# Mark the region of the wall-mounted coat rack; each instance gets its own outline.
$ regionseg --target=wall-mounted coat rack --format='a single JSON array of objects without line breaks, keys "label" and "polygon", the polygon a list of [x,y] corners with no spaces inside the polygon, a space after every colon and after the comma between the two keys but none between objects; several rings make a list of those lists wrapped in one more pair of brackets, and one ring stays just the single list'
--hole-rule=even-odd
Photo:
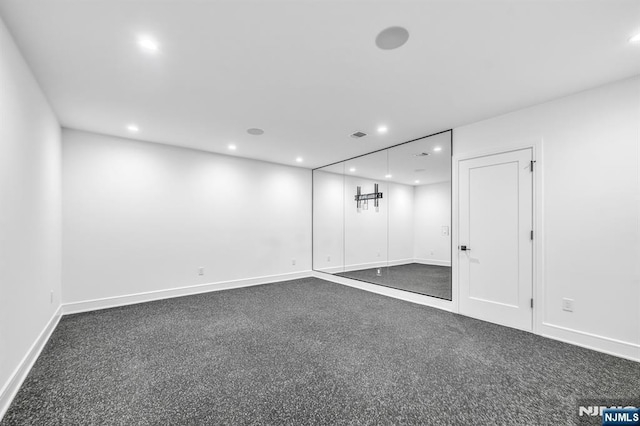
[{"label": "wall-mounted coat rack", "polygon": [[368,200],[374,200],[374,205],[377,213],[379,210],[379,199],[383,199],[383,193],[379,191],[377,182],[374,186],[374,193],[362,194],[361,191],[361,187],[357,185],[357,192],[355,196],[355,200],[357,205],[357,211],[361,212],[362,209],[367,210],[368,208]]}]

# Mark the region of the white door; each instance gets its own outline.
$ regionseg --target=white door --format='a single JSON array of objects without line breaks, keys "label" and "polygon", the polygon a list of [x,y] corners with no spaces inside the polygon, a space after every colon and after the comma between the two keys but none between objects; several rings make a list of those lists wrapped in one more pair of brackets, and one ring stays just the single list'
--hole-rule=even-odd
[{"label": "white door", "polygon": [[459,240],[458,244],[459,276],[459,310],[461,314],[524,330],[532,330],[532,282],[533,269],[532,218],[532,149],[525,149],[493,155],[459,161]]}]

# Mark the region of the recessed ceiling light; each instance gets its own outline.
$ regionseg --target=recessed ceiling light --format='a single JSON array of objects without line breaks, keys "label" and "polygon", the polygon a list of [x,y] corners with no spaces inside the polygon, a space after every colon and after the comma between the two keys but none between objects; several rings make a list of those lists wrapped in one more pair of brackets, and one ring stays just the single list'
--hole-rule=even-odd
[{"label": "recessed ceiling light", "polygon": [[409,38],[409,34],[408,30],[402,27],[397,26],[393,26],[385,29],[379,33],[375,41],[378,48],[385,50],[390,50],[398,48],[405,44]]},{"label": "recessed ceiling light", "polygon": [[433,151],[438,152],[442,150],[442,147],[438,146],[436,147],[434,147]]},{"label": "recessed ceiling light", "polygon": [[640,32],[629,39],[629,42],[632,43],[640,43]]},{"label": "recessed ceiling light", "polygon": [[138,43],[139,47],[145,51],[152,53],[155,53],[159,51],[159,44],[152,38],[148,36],[142,36],[138,38]]},{"label": "recessed ceiling light", "polygon": [[300,163],[303,162],[303,158],[301,157],[297,157],[296,160],[296,162]]},{"label": "recessed ceiling light", "polygon": [[388,129],[386,126],[379,126],[377,130],[377,131],[379,131],[377,132],[382,134],[387,133]]},{"label": "recessed ceiling light", "polygon": [[387,174],[386,173],[385,178],[390,178],[393,176],[391,174]]},{"label": "recessed ceiling light", "polygon": [[264,134],[264,130],[257,128],[251,128],[247,130],[247,134],[248,133],[252,135],[260,135]]},{"label": "recessed ceiling light", "polygon": [[419,182],[420,184],[420,180],[415,180],[414,183],[418,184]]},{"label": "recessed ceiling light", "polygon": [[356,170],[356,168],[354,167],[352,167],[348,170],[351,172],[355,172]]},{"label": "recessed ceiling light", "polygon": [[127,128],[130,132],[137,133],[139,131],[139,127],[138,126],[134,124],[131,124],[127,126]]},{"label": "recessed ceiling light", "polygon": [[236,145],[232,144],[229,144],[228,147],[229,150],[234,151],[237,149]]}]

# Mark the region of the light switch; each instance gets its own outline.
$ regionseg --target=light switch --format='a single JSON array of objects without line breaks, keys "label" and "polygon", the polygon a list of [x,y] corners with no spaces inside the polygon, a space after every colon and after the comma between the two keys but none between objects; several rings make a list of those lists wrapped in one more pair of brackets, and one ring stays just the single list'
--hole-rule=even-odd
[{"label": "light switch", "polygon": [[441,229],[441,235],[444,236],[448,236],[449,234],[449,226],[442,226]]}]

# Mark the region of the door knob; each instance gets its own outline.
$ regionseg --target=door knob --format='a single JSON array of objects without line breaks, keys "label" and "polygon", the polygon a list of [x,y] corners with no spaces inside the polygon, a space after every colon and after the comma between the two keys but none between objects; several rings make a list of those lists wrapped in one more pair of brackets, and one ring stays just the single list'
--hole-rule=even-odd
[{"label": "door knob", "polygon": [[461,245],[460,248],[461,251],[470,251],[470,248],[466,248],[468,247],[465,245]]}]

